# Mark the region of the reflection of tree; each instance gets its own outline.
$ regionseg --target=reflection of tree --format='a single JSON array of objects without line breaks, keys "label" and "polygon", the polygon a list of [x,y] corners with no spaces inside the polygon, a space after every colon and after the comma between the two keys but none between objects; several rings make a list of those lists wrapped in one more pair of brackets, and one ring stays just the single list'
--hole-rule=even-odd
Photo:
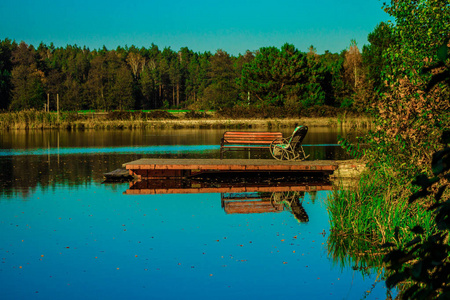
[{"label": "reflection of tree", "polygon": [[63,184],[69,187],[88,184],[94,180],[99,183],[103,181],[103,174],[121,166],[124,161],[131,161],[137,159],[137,155],[106,155],[108,154],[90,155],[87,154],[83,155],[66,155],[58,157],[57,155],[44,156],[38,155],[13,156],[0,158],[0,195],[13,196],[21,193],[23,197],[28,197],[30,192],[32,192],[38,187],[45,189]]},{"label": "reflection of tree", "polygon": [[305,195],[305,192],[296,192],[288,191],[286,192],[273,192],[271,196],[271,202],[274,207],[283,204],[284,208],[291,212],[294,216],[299,222],[308,222],[309,218],[307,214],[300,201],[300,198],[303,199]]}]

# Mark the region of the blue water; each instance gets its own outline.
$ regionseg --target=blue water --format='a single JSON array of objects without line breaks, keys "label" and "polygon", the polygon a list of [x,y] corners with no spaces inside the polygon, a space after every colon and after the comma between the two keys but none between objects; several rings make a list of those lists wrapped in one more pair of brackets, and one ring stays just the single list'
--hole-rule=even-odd
[{"label": "blue water", "polygon": [[[202,145],[128,146],[124,145],[86,148],[72,146],[67,141],[65,147],[37,147],[31,143],[25,143],[20,147],[10,147],[0,142],[0,204],[0,299],[265,299],[295,298],[308,299],[386,299],[385,282],[380,281],[375,271],[369,270],[364,276],[350,265],[342,265],[331,258],[327,245],[330,228],[326,206],[326,200],[330,192],[307,193],[299,200],[308,216],[308,222],[299,222],[288,209],[270,213],[228,213],[222,206],[220,194],[205,193],[195,194],[125,195],[130,183],[102,184],[102,174],[119,167],[123,163],[149,155],[169,157],[218,157],[218,145]],[[330,147],[317,143],[304,150],[320,158],[334,153]],[[15,140],[4,136],[8,143]]]},{"label": "blue water", "polygon": [[162,146],[146,146],[124,147],[92,147],[88,148],[82,147],[83,148],[76,147],[54,148],[56,147],[48,148],[24,149],[0,149],[0,156],[34,155],[58,155],[81,154],[125,154],[129,153],[138,154],[160,154],[204,151],[213,150],[219,150],[221,146],[213,145],[181,145],[169,146],[166,145]]},{"label": "blue water", "polygon": [[[38,190],[27,198],[0,199],[0,231],[3,237],[0,241],[0,276],[2,299],[208,299],[252,298],[269,299],[288,297],[299,297],[303,299],[361,299],[377,280],[375,275],[364,278],[357,271],[334,264],[328,257],[326,244],[329,227],[324,201],[328,192],[319,192],[314,204],[307,193],[302,203],[309,216],[309,223],[299,223],[290,212],[251,214],[226,214],[221,207],[220,194],[166,195],[142,195],[128,196],[123,194],[129,184],[111,185],[92,184],[72,188],[58,186],[52,190]],[[385,299],[384,283],[377,283],[368,299]]]},{"label": "blue water", "polygon": [[[56,148],[58,147],[23,149],[0,149],[0,156],[36,155],[57,155],[80,154],[108,154],[112,153],[121,154],[172,154],[190,152],[197,152],[217,150],[220,150],[220,145],[163,145],[161,146],[155,146],[111,147],[72,147]],[[316,144],[314,145],[302,145],[305,147],[339,147],[339,144]]]}]

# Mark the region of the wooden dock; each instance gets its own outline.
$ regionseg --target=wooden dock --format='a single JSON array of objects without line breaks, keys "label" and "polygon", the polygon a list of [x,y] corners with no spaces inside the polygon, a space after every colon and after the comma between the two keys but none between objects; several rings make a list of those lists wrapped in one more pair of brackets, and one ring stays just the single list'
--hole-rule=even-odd
[{"label": "wooden dock", "polygon": [[138,179],[185,178],[206,173],[231,173],[242,172],[251,173],[274,172],[286,172],[311,175],[330,175],[339,168],[339,162],[330,160],[300,161],[280,161],[272,159],[176,159],[161,159],[145,158],[123,164],[123,167],[127,169],[130,175],[137,177]]}]

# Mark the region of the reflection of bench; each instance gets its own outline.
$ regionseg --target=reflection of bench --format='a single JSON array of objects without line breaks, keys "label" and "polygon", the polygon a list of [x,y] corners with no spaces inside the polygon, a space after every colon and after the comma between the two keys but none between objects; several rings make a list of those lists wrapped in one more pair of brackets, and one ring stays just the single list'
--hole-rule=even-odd
[{"label": "reflection of bench", "polygon": [[273,141],[277,141],[282,142],[282,132],[244,132],[225,132],[221,140],[220,153],[220,158],[223,159],[224,152],[228,151],[239,150],[243,150],[260,149],[269,148]]}]

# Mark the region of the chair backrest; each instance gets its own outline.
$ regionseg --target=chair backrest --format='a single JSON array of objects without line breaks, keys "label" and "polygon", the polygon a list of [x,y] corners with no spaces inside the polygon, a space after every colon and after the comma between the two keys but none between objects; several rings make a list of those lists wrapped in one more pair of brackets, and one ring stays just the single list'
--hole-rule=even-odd
[{"label": "chair backrest", "polygon": [[291,148],[291,149],[295,150],[299,145],[300,147],[306,135],[309,127],[301,125],[299,126],[297,126],[294,131],[289,140],[289,144]]}]

